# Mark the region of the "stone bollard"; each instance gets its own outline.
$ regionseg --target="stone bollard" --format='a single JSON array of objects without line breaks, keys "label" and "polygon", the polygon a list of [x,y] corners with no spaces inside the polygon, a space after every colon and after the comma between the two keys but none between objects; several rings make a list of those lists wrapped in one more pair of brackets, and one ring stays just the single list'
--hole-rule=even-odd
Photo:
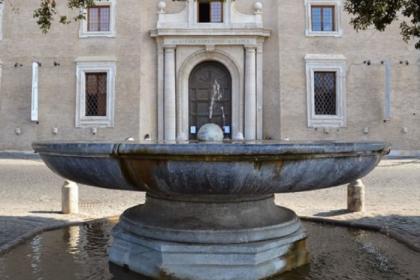
[{"label": "stone bollard", "polygon": [[78,214],[79,212],[79,208],[78,204],[79,198],[78,189],[78,185],[74,182],[66,180],[62,188],[62,213],[65,214]]},{"label": "stone bollard", "polygon": [[348,209],[351,212],[363,212],[365,207],[365,187],[362,181],[360,179],[353,182],[348,185],[348,195],[347,199]]}]

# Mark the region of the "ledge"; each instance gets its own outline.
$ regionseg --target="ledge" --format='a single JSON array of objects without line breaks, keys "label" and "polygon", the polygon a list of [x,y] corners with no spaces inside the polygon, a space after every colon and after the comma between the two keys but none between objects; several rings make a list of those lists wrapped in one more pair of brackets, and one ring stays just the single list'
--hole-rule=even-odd
[{"label": "ledge", "polygon": [[178,29],[164,28],[155,29],[150,31],[150,37],[175,36],[207,36],[205,37],[214,36],[231,36],[235,37],[246,36],[269,37],[271,36],[271,30],[260,28],[236,28],[222,29],[218,28],[210,29],[208,28],[204,29],[192,28]]}]

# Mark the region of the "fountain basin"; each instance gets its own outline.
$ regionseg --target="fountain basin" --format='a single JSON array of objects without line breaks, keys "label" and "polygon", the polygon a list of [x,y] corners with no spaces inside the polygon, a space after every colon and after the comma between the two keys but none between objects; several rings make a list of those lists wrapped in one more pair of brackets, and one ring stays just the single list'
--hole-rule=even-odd
[{"label": "fountain basin", "polygon": [[161,193],[202,195],[206,194],[233,195],[247,195],[295,192],[319,189],[344,184],[362,177],[369,173],[378,163],[384,154],[389,153],[389,145],[378,142],[350,143],[342,142],[296,143],[251,142],[246,143],[235,143],[152,144],[118,143],[34,143],[33,147],[52,170],[63,177],[80,183],[107,188],[134,190]]},{"label": "fountain basin", "polygon": [[113,244],[109,251],[109,258],[111,262],[152,278],[209,280],[236,279],[250,280],[266,278],[302,266],[308,262],[308,253],[305,246],[306,234],[297,216],[293,211],[274,204],[274,193],[294,192],[321,189],[351,182],[368,174],[389,150],[389,145],[378,142],[352,143],[341,142],[293,143],[256,142],[216,143],[61,143],[35,143],[33,147],[52,170],[70,180],[99,187],[146,191],[146,203],[125,211],[113,231]]}]

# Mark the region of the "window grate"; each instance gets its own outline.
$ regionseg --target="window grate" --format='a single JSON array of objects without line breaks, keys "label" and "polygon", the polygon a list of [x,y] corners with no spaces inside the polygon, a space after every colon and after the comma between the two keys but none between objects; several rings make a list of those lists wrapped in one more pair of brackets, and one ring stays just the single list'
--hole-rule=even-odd
[{"label": "window grate", "polygon": [[107,73],[86,73],[86,101],[85,99],[86,109],[85,107],[86,116],[106,116],[107,84]]},{"label": "window grate", "polygon": [[314,72],[314,86],[315,90],[314,94],[315,112],[316,115],[337,115],[337,106],[336,102],[337,98],[336,85],[336,72]]},{"label": "window grate", "polygon": [[211,19],[209,20],[213,23],[219,23],[223,21],[223,3],[220,1],[213,1],[211,2],[210,3]]}]

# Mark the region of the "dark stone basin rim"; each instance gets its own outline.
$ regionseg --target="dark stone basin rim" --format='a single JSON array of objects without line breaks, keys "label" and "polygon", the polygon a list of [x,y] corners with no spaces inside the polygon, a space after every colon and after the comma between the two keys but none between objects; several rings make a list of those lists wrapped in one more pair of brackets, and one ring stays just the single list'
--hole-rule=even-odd
[{"label": "dark stone basin rim", "polygon": [[353,157],[361,157],[374,156],[378,154],[385,154],[388,152],[382,152],[369,151],[365,152],[361,152],[353,153],[355,152],[328,154],[284,154],[262,155],[257,154],[253,155],[242,155],[238,154],[232,155],[203,155],[199,154],[195,155],[178,155],[156,154],[151,155],[147,154],[128,154],[124,155],[108,154],[63,154],[51,152],[40,152],[42,156],[69,158],[114,158],[120,160],[145,160],[166,161],[170,160],[175,161],[190,161],[213,162],[220,162],[224,161],[229,162],[235,161],[239,162],[243,161],[266,162],[284,160],[296,160],[313,159]]},{"label": "dark stone basin rim", "polygon": [[116,143],[55,143],[40,142],[32,144],[35,152],[46,155],[69,156],[92,157],[131,157],[141,156],[141,158],[157,158],[163,156],[167,157],[186,158],[197,158],[202,159],[211,156],[219,156],[220,159],[227,158],[233,159],[247,157],[255,159],[256,156],[263,158],[271,159],[277,156],[294,158],[298,155],[298,158],[329,157],[351,156],[375,154],[379,153],[386,154],[390,152],[390,145],[382,142],[358,142],[354,143],[336,142],[308,143],[303,144],[299,143],[279,143],[275,144],[271,143],[253,144],[208,144],[204,143],[190,144],[158,144]]}]

